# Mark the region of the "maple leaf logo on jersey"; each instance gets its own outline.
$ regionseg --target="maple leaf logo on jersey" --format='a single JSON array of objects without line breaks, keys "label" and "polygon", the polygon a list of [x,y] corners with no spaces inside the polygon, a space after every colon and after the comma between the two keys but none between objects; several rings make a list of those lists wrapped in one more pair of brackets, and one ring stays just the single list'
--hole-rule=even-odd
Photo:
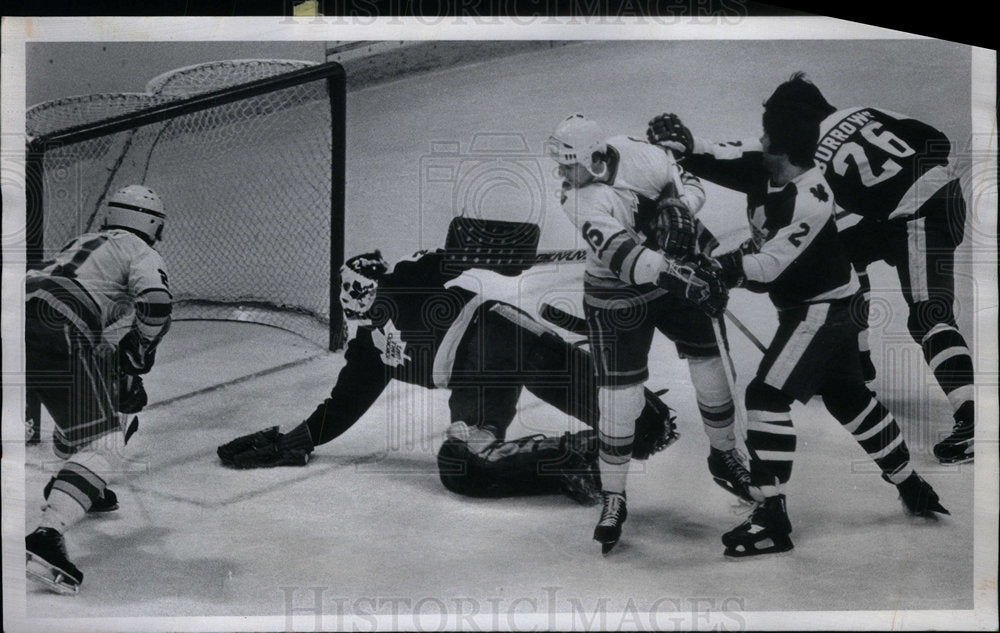
[{"label": "maple leaf logo on jersey", "polygon": [[810,189],[810,192],[818,199],[822,202],[826,202],[829,200],[829,196],[822,184],[818,184]]},{"label": "maple leaf logo on jersey", "polygon": [[383,363],[389,366],[399,366],[411,359],[405,352],[406,343],[402,340],[400,331],[395,326],[390,319],[383,328],[376,329],[372,333],[373,343],[380,352]]}]

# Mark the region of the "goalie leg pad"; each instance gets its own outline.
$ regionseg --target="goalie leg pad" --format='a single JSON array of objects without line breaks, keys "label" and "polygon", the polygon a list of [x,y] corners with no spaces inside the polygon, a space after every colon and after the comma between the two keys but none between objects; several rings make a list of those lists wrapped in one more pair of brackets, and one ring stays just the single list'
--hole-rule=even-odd
[{"label": "goalie leg pad", "polygon": [[448,490],[465,496],[487,498],[563,493],[581,503],[592,503],[600,489],[595,468],[596,452],[596,437],[591,429],[574,434],[567,433],[560,437],[530,436],[507,442],[495,441],[477,452],[458,437],[448,437],[442,445],[437,456],[440,480]]}]

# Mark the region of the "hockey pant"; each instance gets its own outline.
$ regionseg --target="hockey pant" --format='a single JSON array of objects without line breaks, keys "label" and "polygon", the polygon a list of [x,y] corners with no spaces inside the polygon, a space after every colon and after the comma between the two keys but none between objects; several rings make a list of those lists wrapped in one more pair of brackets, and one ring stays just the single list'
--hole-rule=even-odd
[{"label": "hockey pant", "polygon": [[752,485],[776,494],[790,478],[796,439],[790,413],[791,404],[796,400],[806,403],[812,395],[821,395],[827,409],[854,437],[891,482],[897,483],[909,475],[909,452],[895,419],[865,385],[857,358],[857,330],[850,313],[849,301],[816,304],[781,312],[778,328],[755,377],[746,389],[748,428],[746,443],[750,458]]},{"label": "hockey pant", "polygon": [[110,478],[126,469],[121,456],[124,439],[124,417],[116,412],[117,388],[115,356],[112,346],[93,345],[89,337],[77,331],[70,325],[38,311],[35,302],[29,302],[25,327],[27,391],[40,401],[54,421],[53,451],[60,460],[52,490],[62,492],[79,504],[84,511],[100,496]]}]

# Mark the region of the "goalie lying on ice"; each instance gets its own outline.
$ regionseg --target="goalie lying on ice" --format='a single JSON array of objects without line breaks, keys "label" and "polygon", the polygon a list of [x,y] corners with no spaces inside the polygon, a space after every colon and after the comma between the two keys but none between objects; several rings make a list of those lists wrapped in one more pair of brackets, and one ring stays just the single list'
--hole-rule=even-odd
[{"label": "goalie lying on ice", "polygon": [[[313,449],[340,436],[368,411],[393,379],[429,388],[450,388],[449,408],[452,423],[437,458],[441,481],[451,491],[468,496],[493,497],[563,492],[581,503],[596,502],[600,487],[596,466],[597,385],[590,353],[566,341],[513,305],[488,299],[454,282],[462,272],[443,250],[420,253],[397,264],[391,272],[378,251],[352,257],[342,268],[341,302],[348,318],[365,319],[346,350],[345,363],[330,394],[307,419],[284,434],[274,427],[235,439],[216,450],[223,464],[237,469],[306,464]],[[506,442],[506,430],[513,420],[522,386],[548,404],[592,427],[555,438],[535,435]],[[656,395],[646,389],[644,409],[638,423],[633,457],[643,459],[662,449],[677,438],[672,412]]]}]

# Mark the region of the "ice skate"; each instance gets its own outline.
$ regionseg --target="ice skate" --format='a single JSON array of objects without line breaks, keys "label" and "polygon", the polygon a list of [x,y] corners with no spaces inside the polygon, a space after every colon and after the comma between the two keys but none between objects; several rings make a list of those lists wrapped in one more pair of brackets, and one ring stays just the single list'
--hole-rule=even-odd
[{"label": "ice skate", "polygon": [[736,560],[766,554],[772,554],[790,551],[794,547],[789,535],[792,530],[787,514],[784,494],[766,498],[767,499],[756,507],[747,520],[722,536],[722,541],[726,548],[724,554],[727,559]]},{"label": "ice skate", "polygon": [[54,592],[67,595],[77,593],[83,579],[83,573],[67,559],[63,535],[51,528],[39,528],[25,538],[27,577],[44,585]]},{"label": "ice skate", "polygon": [[928,483],[915,473],[911,473],[905,480],[896,486],[899,492],[899,497],[902,503],[904,510],[908,515],[928,519],[937,519],[936,513],[951,515],[940,503],[938,495]]},{"label": "ice skate", "polygon": [[735,495],[748,503],[756,503],[749,491],[751,479],[750,474],[735,448],[725,452],[711,447],[709,456],[707,460],[710,473],[717,484],[728,492]]},{"label": "ice skate", "polygon": [[933,452],[941,464],[958,464],[970,462],[974,459],[974,424],[970,421],[956,421],[950,435],[934,446]]},{"label": "ice skate", "polygon": [[607,555],[619,541],[623,524],[627,517],[626,496],[624,492],[621,493],[602,491],[603,507],[600,519],[594,531],[593,539],[602,544],[602,553]]}]

